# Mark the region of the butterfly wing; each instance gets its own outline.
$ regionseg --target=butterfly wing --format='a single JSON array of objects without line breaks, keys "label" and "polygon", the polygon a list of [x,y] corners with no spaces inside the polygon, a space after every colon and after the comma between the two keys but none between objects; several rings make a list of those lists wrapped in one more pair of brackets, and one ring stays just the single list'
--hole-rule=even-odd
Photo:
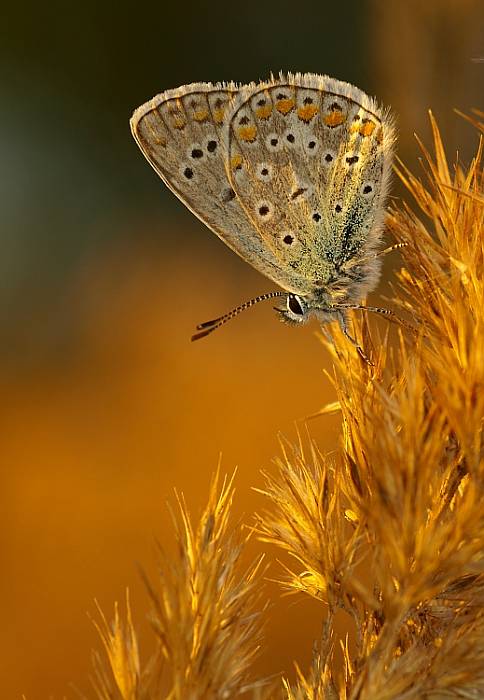
[{"label": "butterfly wing", "polygon": [[327,77],[310,74],[295,74],[280,78],[240,92],[233,105],[230,122],[224,134],[230,165],[229,180],[246,213],[284,269],[291,270],[306,281],[301,293],[312,291],[315,286],[330,286],[354,261],[372,253],[379,242],[384,214],[383,202],[387,192],[391,163],[391,147],[394,139],[392,125],[388,118],[366,94],[351,85]]},{"label": "butterfly wing", "polygon": [[136,110],[130,122],[133,135],[144,155],[161,178],[186,206],[240,256],[268,277],[278,283],[291,284],[291,275],[285,275],[279,262],[258,232],[253,226],[228,180],[226,170],[227,156],[221,136],[223,128],[228,122],[232,106],[240,88],[234,84],[222,84],[196,83],[162,93]]}]

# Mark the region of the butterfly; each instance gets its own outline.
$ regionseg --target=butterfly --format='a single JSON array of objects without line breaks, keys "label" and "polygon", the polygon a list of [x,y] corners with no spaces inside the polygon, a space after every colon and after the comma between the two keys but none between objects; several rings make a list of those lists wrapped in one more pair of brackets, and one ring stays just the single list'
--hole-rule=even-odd
[{"label": "butterfly", "polygon": [[363,309],[394,316],[390,310],[360,305],[361,299],[374,289],[379,280],[381,264],[380,248],[391,170],[395,131],[390,113],[356,87],[324,75],[291,73],[264,82],[239,85],[232,83],[195,83],[159,94],[134,112],[130,122],[132,133],[145,157],[172,192],[237,254],[284,290],[269,292],[248,301],[224,315],[199,325],[193,340],[204,337],[247,308],[267,299],[282,298],[284,303],[276,308],[283,321],[298,324],[315,315],[321,323],[337,320],[343,332],[366,360],[367,358],[347,330],[347,309]]}]

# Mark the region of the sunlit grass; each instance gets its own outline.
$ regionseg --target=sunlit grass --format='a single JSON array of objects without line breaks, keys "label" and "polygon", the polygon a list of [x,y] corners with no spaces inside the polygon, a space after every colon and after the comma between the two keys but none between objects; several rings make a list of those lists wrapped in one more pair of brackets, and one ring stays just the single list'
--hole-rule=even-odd
[{"label": "sunlit grass", "polygon": [[[420,144],[424,159],[424,180],[418,179],[400,163],[398,173],[412,198],[407,204],[392,207],[387,223],[395,239],[405,244],[394,304],[418,331],[415,337],[404,328],[391,348],[367,318],[354,317],[354,327],[362,346],[370,353],[374,366],[367,365],[336,328],[321,338],[333,356],[332,380],[342,421],[340,449],[329,457],[321,454],[308,436],[293,446],[284,443],[275,473],[266,474],[260,490],[266,500],[253,528],[260,540],[282,550],[286,560],[279,577],[283,590],[321,600],[322,635],[310,669],[299,669],[295,684],[283,679],[269,684],[252,676],[251,665],[261,646],[277,643],[261,637],[263,621],[270,613],[261,594],[261,559],[246,571],[240,561],[248,535],[230,520],[233,482],[214,479],[206,508],[196,524],[181,497],[175,522],[178,547],[173,559],[160,556],[159,581],[147,583],[158,650],[147,664],[140,658],[128,603],[126,622],[122,622],[117,608],[111,625],[102,617],[99,627],[107,662],[97,656],[97,697],[103,700],[230,698],[240,696],[296,699],[400,700],[453,697],[476,698],[484,696],[484,370],[484,201],[481,163],[482,138],[471,166],[449,168],[437,125],[432,116],[433,156]],[[339,638],[334,620],[343,610],[353,622],[347,638]],[[482,113],[468,118],[483,132]]]}]

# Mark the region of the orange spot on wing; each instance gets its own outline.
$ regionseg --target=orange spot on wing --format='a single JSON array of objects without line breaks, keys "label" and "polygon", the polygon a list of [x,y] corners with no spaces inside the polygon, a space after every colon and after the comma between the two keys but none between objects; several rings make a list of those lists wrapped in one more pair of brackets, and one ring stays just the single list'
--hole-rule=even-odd
[{"label": "orange spot on wing", "polygon": [[224,109],[215,109],[213,113],[214,119],[214,121],[218,124],[219,124],[223,123],[224,115]]},{"label": "orange spot on wing", "polygon": [[307,123],[313,118],[318,111],[318,107],[312,104],[308,104],[303,106],[299,108],[297,112],[299,119]]},{"label": "orange spot on wing", "polygon": [[365,122],[359,127],[359,132],[362,136],[366,137],[371,135],[376,127],[376,125],[373,121],[369,120]]},{"label": "orange spot on wing", "polygon": [[252,143],[256,140],[257,134],[257,128],[254,126],[244,126],[238,129],[238,134],[239,138],[244,141]]},{"label": "orange spot on wing", "polygon": [[261,119],[266,119],[271,115],[272,111],[272,105],[264,105],[266,106],[259,107],[256,111],[256,116]]},{"label": "orange spot on wing", "polygon": [[285,115],[291,111],[294,108],[295,104],[295,100],[290,98],[286,99],[283,99],[276,102],[276,109],[281,113]]},{"label": "orange spot on wing", "polygon": [[236,169],[240,168],[242,164],[242,156],[240,155],[236,155],[231,158],[230,162],[231,168],[235,170]]},{"label": "orange spot on wing", "polygon": [[335,110],[328,113],[323,117],[323,121],[327,126],[334,127],[338,126],[345,122],[346,116],[340,111]]},{"label": "orange spot on wing", "polygon": [[200,122],[205,122],[208,118],[210,113],[206,110],[198,110],[200,111],[195,111],[193,116],[195,121]]}]

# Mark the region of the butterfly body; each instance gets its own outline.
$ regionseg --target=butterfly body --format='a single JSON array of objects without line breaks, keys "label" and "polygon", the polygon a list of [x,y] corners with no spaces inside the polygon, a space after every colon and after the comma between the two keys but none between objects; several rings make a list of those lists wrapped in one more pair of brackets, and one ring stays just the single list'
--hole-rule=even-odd
[{"label": "butterfly body", "polygon": [[390,116],[359,88],[325,76],[310,74],[288,74],[262,83],[245,85],[197,83],[163,93],[136,110],[131,121],[132,133],[145,156],[170,189],[236,253],[285,290],[286,307],[280,310],[285,321],[300,322],[315,314],[323,323],[334,319],[344,323],[345,306],[354,305],[376,286],[380,273],[379,248],[390,176],[394,131]]}]

